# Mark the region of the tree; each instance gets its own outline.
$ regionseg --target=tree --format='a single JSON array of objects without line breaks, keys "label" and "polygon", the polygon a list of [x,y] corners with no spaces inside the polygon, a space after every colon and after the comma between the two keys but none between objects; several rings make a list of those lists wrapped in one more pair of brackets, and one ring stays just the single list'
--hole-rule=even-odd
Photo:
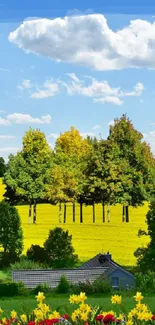
[{"label": "tree", "polygon": [[4,183],[10,188],[14,191],[15,195],[20,197],[23,201],[27,201],[29,205],[29,223],[31,218],[31,209],[32,205],[34,206],[33,217],[33,223],[36,223],[36,207],[37,203],[42,202],[45,197],[45,185],[47,182],[47,170],[50,168],[52,156],[52,152],[46,140],[44,133],[40,132],[40,130],[34,130],[30,128],[23,138],[23,147],[20,153],[19,151],[16,156],[11,155],[9,159],[7,170],[4,179]]},{"label": "tree", "polygon": [[27,250],[26,255],[29,260],[36,262],[42,263],[46,263],[48,262],[47,257],[47,256],[46,252],[44,248],[38,245],[31,245],[31,247]]},{"label": "tree", "polygon": [[123,211],[125,211],[125,215],[127,223],[129,220],[129,213],[128,209],[129,205],[136,207],[137,206],[142,205],[144,201],[150,198],[151,193],[151,189],[155,188],[155,171],[154,166],[155,162],[149,146],[143,141],[143,135],[135,129],[133,125],[129,119],[124,114],[120,119],[116,119],[113,126],[110,127],[110,133],[108,139],[116,143],[119,148],[120,155],[119,158],[119,163],[121,167],[121,175],[120,173],[122,188],[118,196],[118,203],[123,203]]},{"label": "tree", "polygon": [[5,172],[6,172],[6,168],[5,161],[3,157],[0,157],[0,177],[3,177]]},{"label": "tree", "polygon": [[7,202],[1,201],[0,204],[0,245],[3,250],[2,253],[2,259],[7,256],[8,262],[14,262],[21,255],[23,247],[23,235],[21,225],[20,217],[17,210],[14,206],[10,206]]},{"label": "tree", "polygon": [[74,253],[74,249],[72,245],[72,237],[73,236],[69,235],[68,231],[64,231],[61,227],[57,227],[52,230],[50,230],[49,235],[47,239],[44,244],[44,247],[48,256],[50,265],[54,268],[69,268],[75,266],[78,260],[78,256]]},{"label": "tree", "polygon": [[155,200],[154,200],[150,203],[149,210],[146,216],[146,220],[148,228],[148,231],[142,231],[142,230],[139,232],[141,236],[142,235],[149,236],[150,240],[149,244],[145,247],[141,247],[136,250],[134,254],[137,259],[137,263],[140,268],[142,272],[147,272],[148,270],[155,271]]}]

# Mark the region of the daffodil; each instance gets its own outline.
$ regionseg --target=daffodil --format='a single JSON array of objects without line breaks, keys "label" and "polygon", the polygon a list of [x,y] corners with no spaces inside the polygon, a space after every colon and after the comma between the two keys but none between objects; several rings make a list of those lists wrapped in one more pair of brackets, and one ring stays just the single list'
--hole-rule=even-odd
[{"label": "daffodil", "polygon": [[37,294],[36,298],[38,302],[43,302],[45,298],[44,293],[42,292],[38,292],[38,296]]},{"label": "daffodil", "polygon": [[20,314],[20,318],[22,322],[26,323],[27,321],[27,316],[25,314],[22,314],[21,316]]},{"label": "daffodil", "polygon": [[138,301],[140,303],[142,299],[143,301],[143,297],[141,292],[137,292],[136,295],[135,297],[134,295],[134,297],[137,303]]},{"label": "daffodil", "polygon": [[16,318],[17,316],[17,312],[14,310],[12,310],[10,314],[11,316],[11,318]]},{"label": "daffodil", "polygon": [[122,297],[118,295],[115,295],[111,297],[111,300],[112,304],[121,304],[122,302]]}]

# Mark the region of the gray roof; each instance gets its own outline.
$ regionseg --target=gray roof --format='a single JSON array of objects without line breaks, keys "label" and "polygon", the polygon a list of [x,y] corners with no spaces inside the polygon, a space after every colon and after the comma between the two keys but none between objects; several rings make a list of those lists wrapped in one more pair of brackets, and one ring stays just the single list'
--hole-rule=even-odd
[{"label": "gray roof", "polygon": [[[109,275],[113,273],[114,271],[118,269],[122,271],[128,275],[128,276],[133,277],[134,277],[133,275],[111,259],[111,255],[109,254],[100,254],[102,253],[98,254],[94,257],[79,267],[79,269],[84,269],[97,268],[103,266],[101,267],[107,268],[107,269],[104,274]],[[103,256],[105,257],[105,261],[102,263],[100,263],[99,259],[102,255]]]}]

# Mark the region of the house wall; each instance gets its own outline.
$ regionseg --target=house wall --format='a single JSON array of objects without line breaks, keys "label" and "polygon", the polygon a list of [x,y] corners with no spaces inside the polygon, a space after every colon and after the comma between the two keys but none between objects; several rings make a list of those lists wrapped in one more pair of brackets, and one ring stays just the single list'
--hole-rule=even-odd
[{"label": "house wall", "polygon": [[110,275],[110,279],[111,281],[112,287],[117,288],[119,287],[120,288],[135,287],[135,280],[133,276],[129,274],[118,268],[119,269],[114,270]]}]

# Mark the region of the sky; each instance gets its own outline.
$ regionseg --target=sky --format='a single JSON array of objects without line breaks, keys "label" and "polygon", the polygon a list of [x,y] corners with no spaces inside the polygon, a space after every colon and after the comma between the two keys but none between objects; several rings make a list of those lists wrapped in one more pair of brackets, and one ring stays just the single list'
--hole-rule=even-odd
[{"label": "sky", "polygon": [[50,1],[39,2],[33,1],[33,5],[29,0],[21,2],[14,0],[11,7],[7,0],[1,0],[0,5],[0,131],[0,155],[7,159],[10,153],[14,154],[21,149],[22,138],[29,127],[38,128],[45,133],[49,144],[53,147],[56,139],[60,133],[66,131],[73,125],[80,130],[82,137],[87,135],[107,138],[109,126],[114,120],[125,113],[130,119],[138,130],[143,133],[145,140],[150,143],[152,151],[155,155],[155,10],[150,1],[150,6],[135,7],[130,0],[130,6],[123,7],[120,0],[117,7],[105,1],[105,5],[100,1],[79,1],[71,2],[53,1],[52,6]]}]

